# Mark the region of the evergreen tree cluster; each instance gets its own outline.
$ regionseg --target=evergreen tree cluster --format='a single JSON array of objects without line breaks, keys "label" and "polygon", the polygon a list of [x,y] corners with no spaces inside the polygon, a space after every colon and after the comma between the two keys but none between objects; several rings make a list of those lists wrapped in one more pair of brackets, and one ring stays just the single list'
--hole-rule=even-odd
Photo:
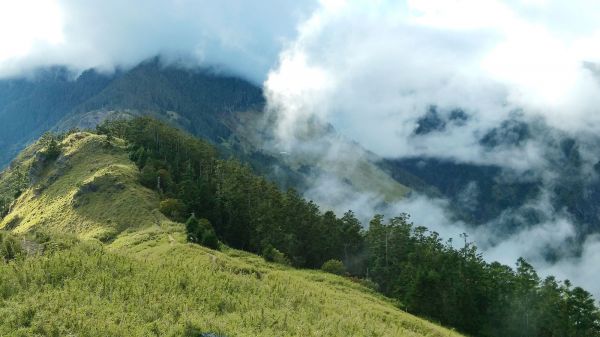
[{"label": "evergreen tree cluster", "polygon": [[600,336],[600,315],[592,295],[580,287],[572,287],[569,281],[559,282],[553,277],[541,279],[533,267],[522,258],[518,260],[515,269],[497,262],[489,263],[484,261],[476,246],[469,242],[465,234],[459,248],[455,248],[452,240],[444,242],[437,233],[412,224],[407,214],[385,221],[379,214],[371,220],[366,235],[366,245],[368,249],[368,276],[378,284],[385,295],[399,300],[405,310],[422,315],[476,336],[537,336],[542,337],[577,336]]},{"label": "evergreen tree cluster", "polygon": [[263,255],[267,260],[305,268],[319,268],[340,274],[345,273],[390,297],[398,300],[403,308],[412,313],[425,316],[475,336],[504,337],[530,336],[551,337],[600,336],[600,316],[592,295],[579,287],[572,287],[568,281],[560,282],[551,277],[542,280],[531,265],[521,258],[514,269],[499,263],[487,263],[473,244],[469,243],[466,236],[463,246],[456,249],[451,241],[444,242],[437,233],[428,231],[425,227],[415,227],[404,214],[386,221],[381,215],[375,215],[366,231],[350,210],[340,218],[330,211],[322,212],[314,202],[305,200],[294,190],[280,191],[277,186],[254,174],[249,167],[234,160],[221,159],[213,146],[150,118],[140,118],[128,121],[112,121],[98,127],[99,133],[122,138],[129,143],[130,157],[140,169],[140,182],[161,194],[161,212],[177,221],[185,222],[190,241],[218,249],[219,240],[230,246]]},{"label": "evergreen tree cluster", "polygon": [[[296,267],[319,268],[326,261],[337,257],[352,266],[352,260],[364,250],[360,223],[350,211],[340,219],[331,211],[322,213],[314,202],[304,200],[294,189],[283,192],[274,184],[254,174],[251,169],[235,160],[221,159],[213,146],[153,119],[143,117],[128,121],[121,120],[109,122],[98,127],[98,132],[128,140],[131,157],[140,170],[140,181],[144,186],[158,191],[161,196],[161,211],[179,222],[194,222],[206,218],[206,227],[215,232],[218,238],[233,247],[260,254],[273,248],[284,255]],[[204,232],[200,235],[191,230],[188,234],[191,241],[201,243]],[[187,219],[192,214],[198,219]]]}]

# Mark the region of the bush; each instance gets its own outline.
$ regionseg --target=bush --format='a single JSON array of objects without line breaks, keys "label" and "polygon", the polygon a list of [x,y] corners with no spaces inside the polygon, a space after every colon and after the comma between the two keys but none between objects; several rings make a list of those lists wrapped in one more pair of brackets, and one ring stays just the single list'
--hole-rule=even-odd
[{"label": "bush", "polygon": [[204,232],[202,237],[201,244],[206,247],[217,250],[219,249],[219,241],[213,229],[209,229]]},{"label": "bush", "polygon": [[2,259],[6,262],[17,258],[23,255],[23,250],[20,242],[12,235],[6,233],[0,232],[0,259]]},{"label": "bush", "polygon": [[146,164],[141,171],[139,180],[142,185],[151,189],[156,189],[158,180],[158,175],[156,170],[152,164]]},{"label": "bush", "polygon": [[286,257],[284,253],[281,252],[269,244],[265,249],[263,249],[262,255],[265,260],[265,261],[272,262],[284,265],[291,265],[291,264],[290,260]]},{"label": "bush", "polygon": [[188,241],[200,244],[207,247],[214,249],[219,249],[219,241],[217,236],[213,228],[211,223],[206,219],[197,219],[193,213],[186,222],[186,229],[188,236]]},{"label": "bush", "polygon": [[341,261],[333,259],[327,261],[322,265],[321,270],[325,272],[334,274],[338,275],[342,275],[344,274],[346,269],[344,265]]},{"label": "bush", "polygon": [[41,152],[44,156],[47,162],[54,160],[61,154],[61,147],[58,141],[58,136],[52,133],[48,132],[41,136],[40,141],[44,148]]},{"label": "bush", "polygon": [[358,283],[374,291],[380,291],[380,288],[378,284],[372,280],[367,278],[368,279],[360,279],[359,278]]},{"label": "bush", "polygon": [[183,217],[185,213],[186,207],[182,200],[169,198],[164,200],[160,202],[159,210],[166,216],[176,221],[180,221],[185,218]]}]

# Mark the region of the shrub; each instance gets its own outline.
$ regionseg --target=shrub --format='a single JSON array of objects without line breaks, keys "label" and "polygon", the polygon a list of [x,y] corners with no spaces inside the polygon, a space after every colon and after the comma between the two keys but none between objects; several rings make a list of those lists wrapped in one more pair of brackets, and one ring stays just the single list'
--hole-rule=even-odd
[{"label": "shrub", "polygon": [[219,249],[219,241],[213,229],[207,229],[209,230],[205,230],[202,236],[201,244],[206,247],[217,250]]},{"label": "shrub", "polygon": [[59,144],[58,143],[55,139],[52,139],[48,145],[48,146],[45,152],[47,157],[47,160],[53,160],[57,158],[61,153],[61,149]]},{"label": "shrub", "polygon": [[219,249],[219,241],[217,236],[213,228],[211,223],[206,219],[197,219],[193,213],[186,222],[186,229],[188,236],[188,241],[200,244],[207,247],[214,249]]},{"label": "shrub", "polygon": [[160,202],[159,210],[166,216],[176,221],[181,221],[185,213],[186,208],[185,204],[181,200],[169,198],[164,200]]},{"label": "shrub", "polygon": [[6,233],[0,232],[0,258],[5,261],[9,261],[17,258],[23,255],[23,250],[21,245],[19,241],[15,237],[11,235]]},{"label": "shrub", "polygon": [[139,180],[142,185],[149,188],[154,189],[157,187],[158,175],[156,170],[152,164],[146,164],[141,171]]},{"label": "shrub", "polygon": [[322,265],[321,270],[325,272],[334,274],[339,275],[343,275],[345,272],[345,268],[344,264],[340,261],[338,260],[332,259],[327,261]]},{"label": "shrub", "polygon": [[291,265],[291,264],[290,260],[286,257],[284,253],[281,252],[277,249],[270,245],[269,245],[264,249],[263,250],[262,255],[265,260],[265,261],[272,262],[284,265]]},{"label": "shrub", "polygon": [[361,279],[357,282],[360,284],[374,291],[379,291],[380,289],[379,285],[375,282],[373,280],[366,278],[368,279]]}]

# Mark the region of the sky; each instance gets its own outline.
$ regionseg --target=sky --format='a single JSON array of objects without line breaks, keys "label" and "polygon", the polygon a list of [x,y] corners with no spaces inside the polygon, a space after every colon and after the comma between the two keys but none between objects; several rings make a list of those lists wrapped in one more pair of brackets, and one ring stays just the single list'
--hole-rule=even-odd
[{"label": "sky", "polygon": [[301,2],[289,0],[251,2],[240,0],[217,1],[203,0],[176,0],[172,1],[144,0],[121,1],[117,0],[105,0],[93,3],[74,0],[0,0],[0,77],[20,75],[37,67],[58,64],[69,66],[76,71],[94,68],[110,72],[117,67],[131,67],[144,60],[160,54],[166,58],[183,59],[194,64],[218,66],[260,84],[277,61],[278,55],[286,42],[294,37],[297,25],[319,4],[312,1]]},{"label": "sky", "polygon": [[[553,135],[536,135],[536,140],[517,146],[487,150],[478,142],[482,135],[511,117],[549,126],[564,134],[578,136],[597,133],[600,123],[600,22],[600,2],[593,0],[395,0],[310,0],[217,1],[203,0],[147,0],[86,2],[70,0],[0,0],[0,78],[27,75],[37,67],[62,64],[76,72],[91,68],[106,72],[129,67],[160,53],[165,61],[183,61],[188,65],[217,66],[264,87],[269,110],[277,115],[277,141],[282,151],[293,152],[314,117],[332,124],[341,136],[382,157],[428,156],[481,164],[494,164],[522,171],[534,169],[543,173],[548,164],[546,142]],[[539,268],[589,287],[600,296],[600,287],[594,281],[600,274],[594,267],[600,256],[600,238],[589,237],[582,258],[547,265],[539,256],[544,246],[559,247],[575,234],[574,225],[558,210],[551,210],[544,196],[531,205],[549,212],[548,222],[522,231],[486,249],[487,257],[511,264],[522,254],[536,261]],[[464,231],[467,225],[448,221],[444,209],[446,201],[417,196],[391,206],[390,212],[409,211],[415,220],[450,237]],[[421,116],[433,105],[444,119],[459,108],[469,117],[466,123],[449,123],[446,129],[421,136],[413,134]],[[346,200],[359,200],[366,213],[371,212],[380,201],[376,195],[351,196],[337,181],[315,180],[314,196],[324,195],[316,187],[327,186]],[[472,235],[484,248],[493,231],[493,222]],[[538,238],[536,245],[531,245],[531,236]]]}]

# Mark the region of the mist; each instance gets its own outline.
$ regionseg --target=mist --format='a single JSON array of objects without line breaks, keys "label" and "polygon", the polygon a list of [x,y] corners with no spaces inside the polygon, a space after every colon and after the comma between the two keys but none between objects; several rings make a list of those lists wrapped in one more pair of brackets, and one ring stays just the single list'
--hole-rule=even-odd
[{"label": "mist", "polygon": [[[541,177],[545,190],[551,190],[555,172],[548,170],[557,154],[552,142],[556,134],[571,136],[582,142],[582,174],[590,174],[596,161],[592,137],[600,125],[600,81],[597,76],[600,62],[600,26],[597,21],[600,3],[592,0],[559,1],[555,0],[462,0],[350,1],[336,0],[247,2],[239,0],[221,1],[103,1],[89,7],[77,1],[60,0],[0,2],[0,78],[23,76],[42,66],[64,65],[76,73],[92,67],[104,73],[133,66],[159,54],[162,61],[197,66],[213,66],[264,86],[269,116],[275,116],[277,139],[270,146],[278,151],[307,154],[319,161],[320,172],[314,175],[304,195],[339,213],[352,208],[364,223],[376,212],[391,216],[407,211],[417,225],[425,225],[448,239],[465,232],[482,249],[486,258],[512,265],[520,255],[528,259],[544,274],[552,273],[591,290],[600,299],[600,287],[593,281],[600,276],[597,266],[600,256],[600,236],[587,237],[579,254],[574,254],[569,244],[576,236],[575,224],[563,210],[553,208],[546,193],[529,206],[545,216],[538,225],[509,232],[499,229],[504,217],[516,217],[520,214],[505,214],[477,228],[453,218],[448,211],[448,200],[413,193],[401,200],[388,201],[374,189],[353,187],[334,174],[336,170],[373,156],[389,158],[430,157],[458,162],[502,166],[521,179],[526,179],[525,172]],[[507,121],[520,121],[532,127],[532,137],[522,141],[486,148],[480,139]],[[419,135],[415,131],[433,106],[444,126]],[[340,136],[313,132],[314,123],[331,124]],[[554,261],[548,261],[543,254],[549,249],[565,253]],[[465,186],[464,203],[468,203],[477,186]],[[455,111],[462,111],[464,118],[452,119]]]},{"label": "mist", "polygon": [[[573,243],[578,237],[577,225],[564,209],[554,209],[550,200],[561,157],[558,139],[571,136],[581,144],[582,166],[574,174],[593,177],[592,166],[597,162],[595,130],[600,126],[600,82],[595,64],[600,62],[600,27],[591,13],[600,6],[592,1],[576,1],[567,5],[557,1],[466,1],[431,1],[379,2],[375,5],[365,1],[325,1],[299,26],[297,38],[280,53],[278,65],[271,70],[265,83],[268,110],[277,120],[277,146],[284,151],[306,152],[308,138],[314,152],[322,152],[320,164],[323,172],[315,176],[305,196],[340,213],[352,208],[363,222],[376,213],[390,217],[406,211],[416,225],[423,225],[454,241],[464,232],[481,249],[486,259],[513,266],[519,257],[525,257],[544,276],[552,274],[587,288],[600,298],[598,259],[600,238],[592,235],[577,249]],[[368,151],[384,158],[439,158],[455,162],[500,166],[515,180],[535,178],[542,182],[542,191],[536,200],[506,212],[485,224],[477,226],[455,219],[449,211],[449,201],[413,192],[406,198],[391,203],[373,189],[359,189],[336,176],[335,157],[350,167],[348,152],[361,161]],[[533,210],[541,217],[535,225],[506,229],[506,222],[523,223],[524,212]],[[500,127],[513,122],[528,126],[528,137],[522,140]],[[332,137],[326,133],[316,137],[312,130],[315,120],[331,125],[342,137]],[[330,151],[336,142],[359,143],[364,149],[351,151]],[[438,122],[432,130],[416,132],[432,109]],[[466,186],[460,197],[467,206],[478,186]],[[492,146],[481,141],[495,137]]]}]

